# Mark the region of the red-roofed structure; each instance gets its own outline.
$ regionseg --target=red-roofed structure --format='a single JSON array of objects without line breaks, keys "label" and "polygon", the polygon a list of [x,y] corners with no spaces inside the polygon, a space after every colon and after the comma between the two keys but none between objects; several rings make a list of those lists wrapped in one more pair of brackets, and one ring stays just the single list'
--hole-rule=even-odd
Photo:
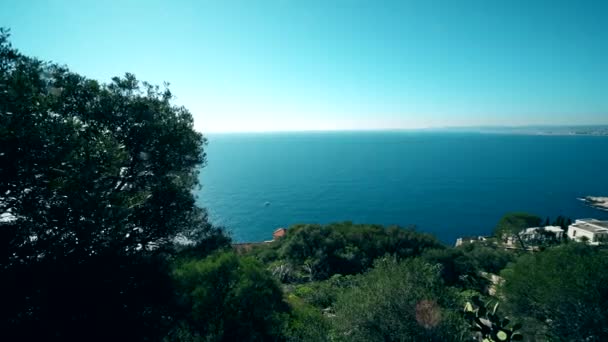
[{"label": "red-roofed structure", "polygon": [[276,240],[286,235],[287,229],[281,227],[281,228],[276,229],[273,233],[273,240]]}]

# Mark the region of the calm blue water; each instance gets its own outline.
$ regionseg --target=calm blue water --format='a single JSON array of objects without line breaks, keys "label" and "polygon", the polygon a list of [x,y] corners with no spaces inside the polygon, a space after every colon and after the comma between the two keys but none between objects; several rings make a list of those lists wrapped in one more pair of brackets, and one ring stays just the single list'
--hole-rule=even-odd
[{"label": "calm blue water", "polygon": [[208,208],[212,222],[227,227],[236,241],[258,241],[270,239],[274,228],[300,223],[326,223],[338,221],[387,224],[416,225],[418,230],[432,233],[446,243],[453,243],[458,236],[488,234],[502,215],[510,211],[524,211],[543,216],[566,215],[573,218],[587,217],[608,218],[608,213],[585,206],[577,197],[588,195],[608,195],[608,137],[505,135],[458,133],[350,132],[346,133],[302,133],[209,135],[208,164],[201,173],[202,189],[198,195],[199,204]]}]

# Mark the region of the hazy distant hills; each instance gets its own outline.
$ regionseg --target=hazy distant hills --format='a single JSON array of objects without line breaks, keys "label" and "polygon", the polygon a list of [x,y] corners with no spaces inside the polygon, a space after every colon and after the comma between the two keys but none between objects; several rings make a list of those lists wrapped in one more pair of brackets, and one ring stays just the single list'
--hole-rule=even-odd
[{"label": "hazy distant hills", "polygon": [[449,127],[434,129],[431,130],[436,131],[467,132],[495,133],[496,134],[520,134],[543,135],[580,135],[603,136],[608,136],[608,125],[588,125],[556,126],[548,126],[482,126],[460,127]]}]

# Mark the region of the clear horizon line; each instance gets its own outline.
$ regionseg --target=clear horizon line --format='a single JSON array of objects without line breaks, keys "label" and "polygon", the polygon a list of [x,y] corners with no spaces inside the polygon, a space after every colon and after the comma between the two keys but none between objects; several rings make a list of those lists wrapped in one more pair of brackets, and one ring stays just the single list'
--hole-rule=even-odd
[{"label": "clear horizon line", "polygon": [[516,125],[474,125],[452,126],[435,126],[404,128],[348,128],[342,129],[338,128],[330,129],[292,129],[248,130],[234,130],[224,131],[226,130],[198,131],[204,134],[254,134],[277,133],[312,133],[335,132],[377,132],[400,131],[418,131],[441,130],[478,129],[513,129],[536,128],[557,128],[608,127],[608,121],[607,123],[597,124],[538,124]]}]

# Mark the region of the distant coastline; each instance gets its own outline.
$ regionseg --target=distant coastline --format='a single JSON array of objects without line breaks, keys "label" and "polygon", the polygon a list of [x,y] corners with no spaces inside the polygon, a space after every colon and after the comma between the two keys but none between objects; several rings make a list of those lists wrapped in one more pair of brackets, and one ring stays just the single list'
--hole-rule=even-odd
[{"label": "distant coastline", "polygon": [[258,135],[271,134],[280,135],[303,134],[352,133],[375,133],[390,132],[394,133],[405,132],[415,133],[418,132],[441,133],[469,133],[492,134],[517,135],[559,136],[608,136],[608,125],[534,125],[532,126],[457,126],[435,127],[405,128],[390,128],[364,129],[308,130],[287,130],[265,131],[220,131],[202,132],[208,136],[221,135]]},{"label": "distant coastline", "polygon": [[553,126],[547,126],[540,125],[536,126],[481,126],[459,127],[449,127],[433,129],[429,128],[427,131],[460,132],[472,132],[494,134],[510,134],[533,135],[567,136],[608,136],[608,125],[575,125]]}]

